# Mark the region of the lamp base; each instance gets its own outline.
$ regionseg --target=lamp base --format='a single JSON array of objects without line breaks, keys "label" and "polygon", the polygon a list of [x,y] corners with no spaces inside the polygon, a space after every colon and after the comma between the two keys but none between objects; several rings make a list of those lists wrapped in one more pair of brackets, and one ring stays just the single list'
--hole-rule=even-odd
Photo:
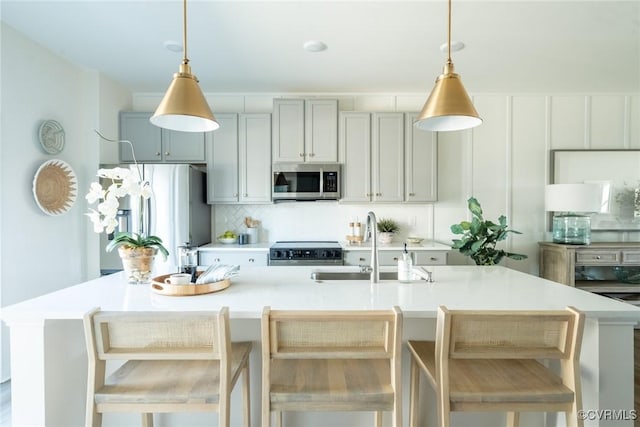
[{"label": "lamp base", "polygon": [[565,215],[553,216],[553,227],[552,225],[553,242],[565,244],[588,245],[591,243],[591,239],[590,216],[585,215],[567,214]]}]

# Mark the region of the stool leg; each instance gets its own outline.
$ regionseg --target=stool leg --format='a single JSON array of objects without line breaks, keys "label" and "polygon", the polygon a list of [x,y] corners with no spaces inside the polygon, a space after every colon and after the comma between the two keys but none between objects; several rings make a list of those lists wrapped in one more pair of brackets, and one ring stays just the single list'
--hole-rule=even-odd
[{"label": "stool leg", "polygon": [[519,417],[520,413],[518,412],[507,412],[506,423],[507,427],[518,427],[519,425]]},{"label": "stool leg", "polygon": [[419,376],[420,374],[418,365],[412,354],[411,356],[410,381],[409,425],[411,427],[418,427],[418,422],[417,418],[418,416],[418,409],[419,387]]},{"label": "stool leg", "polygon": [[283,418],[282,411],[276,411],[276,423],[277,427],[282,427],[283,422]]},{"label": "stool leg", "polygon": [[375,414],[375,427],[382,427],[383,412],[381,411],[376,411]]},{"label": "stool leg", "polygon": [[151,413],[143,413],[142,416],[142,426],[145,427],[153,427],[153,414]]},{"label": "stool leg", "polygon": [[251,422],[250,419],[250,376],[248,360],[242,373],[242,377],[243,385],[242,383],[243,391],[243,395],[244,417],[244,427],[250,427]]}]

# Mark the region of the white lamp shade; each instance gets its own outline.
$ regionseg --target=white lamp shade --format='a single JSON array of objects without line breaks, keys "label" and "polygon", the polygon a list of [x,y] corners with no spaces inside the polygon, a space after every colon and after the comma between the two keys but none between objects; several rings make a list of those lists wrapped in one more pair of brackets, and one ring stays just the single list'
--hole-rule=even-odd
[{"label": "white lamp shade", "polygon": [[574,184],[550,184],[545,187],[545,207],[546,211],[559,212],[600,212],[602,207],[602,186],[599,184],[592,184],[576,183]]}]

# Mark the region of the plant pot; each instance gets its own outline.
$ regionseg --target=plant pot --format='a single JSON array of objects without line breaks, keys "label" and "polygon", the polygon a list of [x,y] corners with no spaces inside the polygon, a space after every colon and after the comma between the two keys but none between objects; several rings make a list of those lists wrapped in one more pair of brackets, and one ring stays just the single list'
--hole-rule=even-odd
[{"label": "plant pot", "polygon": [[378,235],[378,242],[381,244],[389,244],[393,241],[394,233],[390,232],[379,232]]},{"label": "plant pot", "polygon": [[154,258],[157,253],[157,248],[147,247],[131,247],[119,246],[118,251],[121,258],[123,266],[127,279],[128,283],[137,284],[143,284],[150,283]]}]

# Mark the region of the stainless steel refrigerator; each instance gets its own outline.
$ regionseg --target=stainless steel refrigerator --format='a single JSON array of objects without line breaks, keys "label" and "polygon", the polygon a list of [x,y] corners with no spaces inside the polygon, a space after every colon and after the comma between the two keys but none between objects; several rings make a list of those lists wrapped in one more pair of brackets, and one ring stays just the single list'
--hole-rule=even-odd
[{"label": "stainless steel refrigerator", "polygon": [[[160,254],[155,259],[155,269],[160,272],[176,272],[178,267],[177,247],[188,242],[197,246],[211,242],[211,207],[206,202],[206,167],[184,164],[139,164],[142,179],[150,183],[153,194],[142,207],[135,200],[122,209],[130,209],[125,215],[131,216],[124,221],[118,221],[124,227],[128,227],[130,231],[140,233],[139,217],[141,208],[143,213],[143,232],[160,237],[170,254],[165,262]],[[101,273],[109,273],[122,268],[116,250],[101,257]],[[126,165],[136,171],[136,165]]]}]

